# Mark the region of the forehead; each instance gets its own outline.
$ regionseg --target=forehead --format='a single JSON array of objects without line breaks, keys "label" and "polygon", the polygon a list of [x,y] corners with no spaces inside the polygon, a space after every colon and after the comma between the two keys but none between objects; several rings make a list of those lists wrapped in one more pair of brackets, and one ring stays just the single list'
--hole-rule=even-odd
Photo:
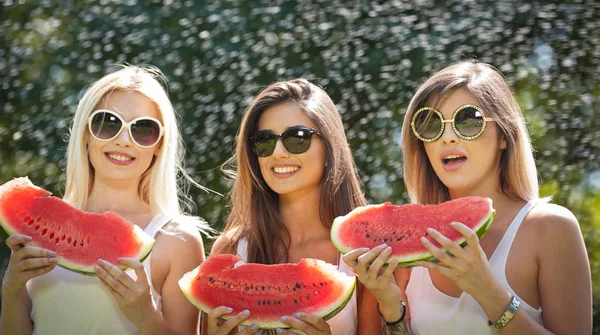
[{"label": "forehead", "polygon": [[470,104],[478,106],[483,107],[476,97],[471,93],[467,90],[463,88],[457,88],[443,95],[439,102],[435,105],[438,99],[438,96],[434,96],[427,100],[425,106],[434,107],[438,110],[447,118],[451,117],[454,111],[459,107],[466,104]]},{"label": "forehead", "polygon": [[129,121],[139,117],[152,117],[159,120],[161,119],[159,110],[155,103],[140,92],[134,91],[115,90],[107,94],[96,107],[96,109],[107,109],[118,113],[125,121]]},{"label": "forehead", "polygon": [[312,128],[317,128],[316,124],[295,104],[291,102],[286,102],[271,107],[265,110],[261,115],[258,122],[258,130],[270,130],[276,133],[280,133],[293,126],[300,125],[306,126]]}]

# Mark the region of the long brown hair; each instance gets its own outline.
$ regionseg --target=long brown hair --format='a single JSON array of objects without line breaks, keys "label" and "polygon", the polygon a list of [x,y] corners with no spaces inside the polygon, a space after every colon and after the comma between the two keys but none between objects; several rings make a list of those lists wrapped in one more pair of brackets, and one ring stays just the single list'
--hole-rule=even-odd
[{"label": "long brown hair", "polygon": [[502,74],[491,65],[473,60],[468,60],[455,63],[432,75],[420,86],[409,104],[403,124],[402,145],[404,157],[404,179],[411,201],[416,203],[433,204],[450,200],[449,191],[436,174],[425,152],[423,143],[412,133],[410,125],[413,113],[420,108],[433,101],[436,106],[443,96],[458,88],[465,89],[478,99],[487,114],[495,119],[501,133],[507,144],[501,155],[499,180],[503,193],[510,197],[527,201],[539,197],[537,174],[531,142],[522,113],[510,85]]},{"label": "long brown hair", "polygon": [[224,172],[235,179],[230,196],[231,211],[223,234],[232,234],[229,247],[234,251],[240,239],[245,238],[248,244],[248,262],[267,264],[274,264],[287,261],[287,251],[290,236],[281,219],[279,212],[279,197],[265,182],[261,174],[257,156],[253,153],[248,139],[257,129],[258,122],[263,112],[269,108],[282,103],[294,103],[316,124],[326,148],[326,164],[324,176],[321,182],[320,203],[319,208],[321,223],[329,229],[335,217],[344,215],[356,207],[367,203],[361,190],[356,168],[345,134],[341,118],[336,106],[324,90],[304,79],[295,79],[290,81],[277,82],[267,87],[255,98],[246,111],[237,135],[236,154],[223,167]]}]

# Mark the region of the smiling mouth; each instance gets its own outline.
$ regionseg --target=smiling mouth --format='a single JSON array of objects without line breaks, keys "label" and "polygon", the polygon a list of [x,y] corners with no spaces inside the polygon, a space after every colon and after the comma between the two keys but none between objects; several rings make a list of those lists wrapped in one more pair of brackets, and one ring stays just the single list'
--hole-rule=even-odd
[{"label": "smiling mouth", "polygon": [[117,161],[126,162],[134,160],[135,158],[127,156],[115,154],[107,153],[105,155],[110,158]]},{"label": "smiling mouth", "polygon": [[449,164],[451,164],[465,161],[467,159],[465,156],[455,155],[449,155],[443,159],[443,163],[444,165]]},{"label": "smiling mouth", "polygon": [[273,170],[276,174],[283,174],[292,173],[297,171],[301,168],[298,166],[289,166],[287,167],[274,167]]}]

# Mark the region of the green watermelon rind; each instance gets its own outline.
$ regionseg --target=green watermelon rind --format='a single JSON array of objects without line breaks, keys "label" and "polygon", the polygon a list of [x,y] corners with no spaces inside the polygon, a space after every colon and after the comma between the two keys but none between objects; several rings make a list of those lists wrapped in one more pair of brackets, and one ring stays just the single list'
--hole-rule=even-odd
[{"label": "green watermelon rind", "polygon": [[[332,242],[337,249],[343,254],[345,254],[353,250],[353,249],[346,246],[337,238],[337,232],[342,223],[349,217],[358,213],[380,207],[389,205],[389,203],[383,203],[385,204],[370,205],[359,207],[355,209],[351,212],[344,216],[337,217],[334,221],[330,233]],[[430,252],[426,251],[421,253],[403,256],[398,262],[398,267],[413,267],[418,266],[417,261],[426,261],[439,262]],[[489,214],[477,224],[473,229],[476,233],[480,240],[487,232],[495,216],[495,209],[493,209],[491,199],[487,199],[489,203]],[[466,245],[466,238],[462,237],[456,241],[463,247]],[[394,258],[393,254],[390,258]],[[385,264],[389,264],[389,260]]]},{"label": "green watermelon rind", "polygon": [[[142,238],[142,247],[137,255],[131,255],[130,258],[135,258],[142,262],[148,257],[152,250],[155,242],[153,238],[147,234],[138,226],[134,224],[134,231],[133,235]],[[76,263],[69,261],[66,259],[59,256],[57,258],[57,265],[68,270],[88,276],[96,276],[96,273],[91,266],[82,266]],[[8,222],[8,220],[2,215],[2,211],[0,209],[0,225],[5,232],[10,236],[16,233],[16,232]],[[24,179],[29,183],[31,187],[44,190],[31,182],[28,177],[22,177],[14,179]],[[122,265],[117,265],[122,271],[129,267]],[[29,245],[40,247],[34,242],[30,242]],[[45,190],[49,196],[53,194],[50,192]]]},{"label": "green watermelon rind", "polygon": [[[356,277],[342,273],[346,278],[343,280],[352,282],[347,288],[344,295],[340,297],[341,303],[333,302],[328,306],[335,306],[333,310],[330,311],[326,310],[332,307],[325,308],[321,311],[314,312],[313,314],[320,316],[325,320],[328,320],[337,314],[348,304],[352,297],[356,288]],[[212,309],[194,297],[189,288],[192,282],[197,276],[197,267],[196,269],[185,274],[179,281],[179,285],[183,293],[190,302],[197,308],[208,314]],[[280,321],[268,322],[251,320],[240,323],[241,326],[251,326],[254,324],[258,324],[260,329],[290,328],[290,326]],[[233,316],[226,316],[221,317],[226,320]],[[332,264],[331,267],[336,268]]]},{"label": "green watermelon rind", "polygon": [[[475,231],[480,240],[487,232],[492,223],[495,216],[496,211],[493,210],[486,220],[484,218],[485,224]],[[398,267],[406,268],[411,267],[420,266],[415,262],[420,261],[429,261],[435,263],[441,262],[430,254],[428,256],[421,259],[415,259],[414,261],[404,262],[399,262]],[[460,244],[461,247],[465,247],[467,243],[466,239],[463,238],[458,241],[461,241]]]}]

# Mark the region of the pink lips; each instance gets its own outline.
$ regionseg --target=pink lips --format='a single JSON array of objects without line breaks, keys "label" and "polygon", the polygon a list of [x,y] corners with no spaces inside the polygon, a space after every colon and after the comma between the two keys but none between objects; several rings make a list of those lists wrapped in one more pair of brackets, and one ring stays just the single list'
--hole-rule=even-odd
[{"label": "pink lips", "polygon": [[[120,152],[105,152],[105,157],[112,163],[116,165],[124,166],[132,164],[135,159],[136,158],[128,154]],[[125,157],[130,158],[130,160],[123,161],[115,159],[110,157],[110,155],[117,155]]]},{"label": "pink lips", "polygon": [[[467,159],[466,155],[462,152],[458,150],[454,149],[452,150],[446,150],[441,153],[440,158],[444,170],[449,171],[455,171],[461,168],[465,163]],[[461,158],[448,160],[444,159],[450,156],[461,156]]]}]

